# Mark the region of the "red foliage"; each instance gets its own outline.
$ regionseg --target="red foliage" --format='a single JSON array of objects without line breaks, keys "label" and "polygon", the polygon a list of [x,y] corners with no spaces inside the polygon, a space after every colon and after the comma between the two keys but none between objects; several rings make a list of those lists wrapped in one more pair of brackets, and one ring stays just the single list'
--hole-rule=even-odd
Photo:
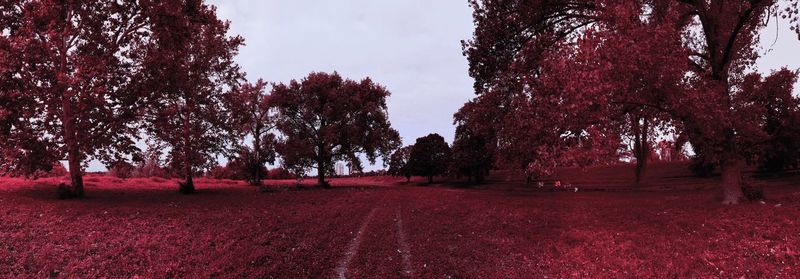
[{"label": "red foliage", "polygon": [[[253,184],[258,184],[266,175],[265,163],[275,163],[275,147],[277,143],[277,137],[271,132],[275,127],[275,109],[271,106],[270,95],[266,94],[267,83],[260,79],[255,84],[245,83],[235,92],[228,96],[232,105],[233,129],[241,139],[238,143],[238,153],[232,160],[244,170],[248,180]],[[245,145],[244,140],[249,136],[253,138],[251,147]]]},{"label": "red foliage", "polygon": [[428,183],[433,183],[433,177],[444,174],[449,170],[452,158],[452,150],[442,136],[434,133],[417,139],[415,143],[411,148],[410,155],[408,161],[408,167],[413,175],[428,177]]},{"label": "red foliage", "polygon": [[472,1],[476,26],[473,39],[464,44],[464,52],[470,60],[470,73],[476,80],[475,88],[480,97],[470,104],[471,109],[489,115],[477,118],[484,126],[495,125],[498,148],[503,161],[527,168],[529,172],[546,174],[556,166],[595,164],[597,160],[618,154],[622,134],[633,133],[635,154],[641,165],[647,161],[649,143],[647,139],[654,126],[673,128],[688,137],[696,151],[706,162],[722,166],[724,203],[737,203],[742,197],[740,184],[741,168],[758,156],[750,143],[759,140],[748,131],[759,130],[756,119],[764,116],[741,112],[754,109],[753,104],[739,97],[742,79],[758,56],[754,46],[759,32],[765,25],[765,18],[779,13],[798,21],[797,7],[778,12],[776,1],[598,1],[487,1]]},{"label": "red foliage", "polygon": [[278,109],[277,129],[286,137],[277,145],[277,151],[281,155],[284,167],[303,177],[310,168],[317,168],[319,185],[326,185],[325,176],[334,173],[334,161],[347,161],[352,168],[360,171],[363,167],[358,154],[364,154],[371,163],[375,163],[376,157],[388,158],[392,151],[400,145],[400,138],[398,132],[392,128],[388,118],[386,99],[390,94],[384,87],[368,78],[358,81],[344,79],[336,72],[332,74],[324,73],[312,73],[301,81],[292,80],[289,84],[278,84],[273,87],[271,104]]},{"label": "red foliage", "polygon": [[136,108],[139,96],[132,89],[141,62],[136,54],[146,35],[145,29],[146,17],[142,14],[143,8],[138,1],[111,2],[105,1],[64,1],[3,1],[0,16],[0,92],[0,123],[8,114],[16,118],[1,129],[5,138],[0,142],[5,160],[9,149],[32,151],[34,158],[15,161],[3,160],[1,164],[29,173],[40,167],[48,168],[51,163],[66,154],[72,179],[68,190],[69,196],[83,196],[82,165],[89,158],[111,161],[136,151],[133,140],[136,130],[131,123],[137,119]]},{"label": "red foliage", "polygon": [[280,167],[278,167],[269,170],[266,177],[268,179],[274,180],[278,180],[295,179],[296,175],[285,169]]},{"label": "red foliage", "polygon": [[152,19],[153,43],[148,45],[144,53],[145,67],[143,90],[149,93],[147,110],[148,120],[145,124],[148,134],[155,139],[166,143],[169,148],[167,162],[174,172],[182,175],[186,181],[180,184],[182,193],[194,193],[193,175],[216,165],[216,155],[224,152],[234,139],[232,110],[230,100],[231,88],[237,88],[242,76],[233,58],[244,41],[240,36],[229,37],[227,33],[231,24],[217,17],[215,8],[200,1],[182,1],[157,2],[151,7]]},{"label": "red foliage", "polygon": [[411,176],[413,175],[411,167],[409,164],[413,145],[400,148],[393,153],[389,159],[389,165],[388,174],[395,176],[399,176],[406,177],[407,181],[410,181]]}]

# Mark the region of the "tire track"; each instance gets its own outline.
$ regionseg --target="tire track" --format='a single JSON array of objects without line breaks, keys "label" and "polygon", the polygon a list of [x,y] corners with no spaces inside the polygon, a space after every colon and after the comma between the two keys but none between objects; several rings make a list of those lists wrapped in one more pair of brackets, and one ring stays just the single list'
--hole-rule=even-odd
[{"label": "tire track", "polygon": [[346,278],[345,274],[350,263],[357,252],[362,241],[363,235],[366,229],[372,218],[377,210],[377,207],[374,207],[366,217],[359,230],[353,240],[352,240],[344,257],[339,263],[336,269],[336,278],[342,279]]},{"label": "tire track", "polygon": [[411,263],[411,251],[407,241],[407,236],[404,230],[403,225],[401,211],[399,207],[396,210],[396,224],[397,228],[398,244],[400,249],[398,251],[401,253],[403,265],[403,273],[409,277],[413,277],[414,272]]}]

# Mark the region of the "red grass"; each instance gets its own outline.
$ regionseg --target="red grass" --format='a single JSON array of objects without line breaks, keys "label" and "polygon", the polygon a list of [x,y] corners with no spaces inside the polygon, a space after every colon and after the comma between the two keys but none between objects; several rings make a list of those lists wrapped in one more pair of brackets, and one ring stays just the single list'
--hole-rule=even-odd
[{"label": "red grass", "polygon": [[[204,277],[220,275],[227,277],[332,277],[350,248],[361,226],[365,229],[344,274],[350,277],[384,278],[411,275],[422,278],[439,277],[617,277],[790,277],[800,273],[800,197],[795,188],[797,177],[756,182],[766,188],[767,202],[725,207],[716,202],[713,179],[674,178],[664,175],[650,180],[659,187],[607,192],[545,192],[528,188],[515,182],[496,182],[486,189],[410,186],[394,184],[404,179],[370,178],[333,180],[334,190],[282,188],[272,193],[259,193],[257,189],[235,181],[197,180],[199,195],[178,195],[176,181],[145,179],[122,180],[96,176],[86,178],[88,198],[81,200],[56,200],[55,187],[59,179],[35,181],[3,179],[0,188],[0,277],[134,277]],[[696,185],[685,189],[662,191],[669,180],[674,185]],[[292,186],[295,181],[280,181],[274,185]],[[386,187],[348,186],[378,184]],[[365,223],[366,216],[374,210],[371,220]],[[404,237],[408,252],[400,243]]]}]

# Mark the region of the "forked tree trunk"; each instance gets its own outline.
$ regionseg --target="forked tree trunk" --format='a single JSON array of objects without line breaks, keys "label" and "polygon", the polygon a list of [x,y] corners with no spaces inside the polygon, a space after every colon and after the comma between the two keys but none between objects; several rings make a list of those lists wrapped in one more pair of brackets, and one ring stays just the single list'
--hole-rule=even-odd
[{"label": "forked tree trunk", "polygon": [[741,172],[745,162],[740,158],[733,156],[735,157],[729,157],[723,160],[721,168],[723,200],[723,204],[738,204],[744,197],[741,185]]},{"label": "forked tree trunk", "polygon": [[58,84],[61,96],[63,132],[63,138],[67,149],[68,161],[68,165],[70,176],[70,185],[65,185],[59,189],[59,194],[61,198],[79,198],[84,196],[84,190],[82,176],[80,150],[78,144],[77,132],[75,126],[75,117],[72,108],[72,104],[71,97],[66,84],[66,80],[61,79],[67,76],[67,71],[66,67],[67,63],[66,52],[67,52],[66,41],[62,38],[61,52],[59,64],[59,77]]}]

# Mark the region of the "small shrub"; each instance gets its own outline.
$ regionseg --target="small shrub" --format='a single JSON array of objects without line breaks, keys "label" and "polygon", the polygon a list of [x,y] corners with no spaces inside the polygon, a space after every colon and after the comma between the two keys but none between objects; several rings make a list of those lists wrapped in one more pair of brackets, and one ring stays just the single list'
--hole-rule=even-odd
[{"label": "small shrub", "polygon": [[239,172],[235,169],[229,166],[223,166],[219,165],[214,167],[206,173],[206,176],[216,179],[224,179],[237,180],[241,180],[241,177],[239,176]]},{"label": "small shrub", "polygon": [[39,170],[35,172],[32,176],[34,178],[40,178],[63,177],[67,175],[68,175],[68,171],[66,169],[60,162],[55,162],[52,166],[50,170]]},{"label": "small shrub", "polygon": [[109,168],[108,175],[119,178],[125,179],[133,177],[136,169],[133,165],[129,163],[124,161],[119,162],[115,163]]},{"label": "small shrub", "polygon": [[267,179],[276,180],[280,180],[295,179],[296,175],[285,169],[280,167],[270,169],[267,174]]}]

